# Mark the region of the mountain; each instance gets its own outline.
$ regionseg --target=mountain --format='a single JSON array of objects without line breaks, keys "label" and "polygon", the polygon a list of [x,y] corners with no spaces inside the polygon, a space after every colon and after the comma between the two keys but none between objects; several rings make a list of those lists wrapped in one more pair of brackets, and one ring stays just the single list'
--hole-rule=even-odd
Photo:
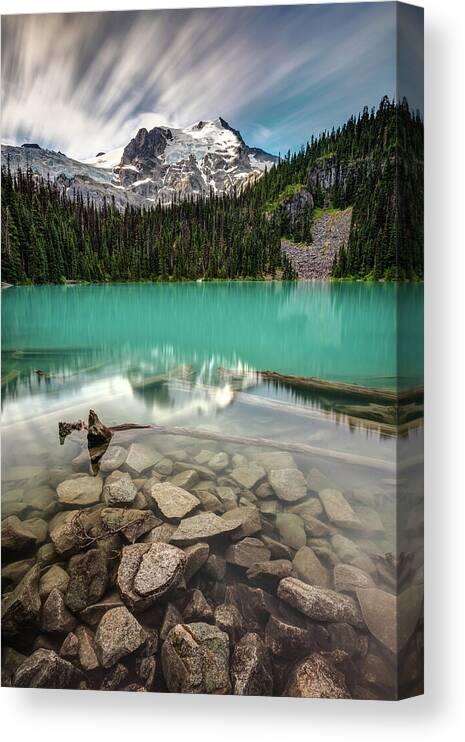
[{"label": "mountain", "polygon": [[270,167],[279,159],[259,148],[247,146],[240,133],[220,117],[211,121],[201,121],[187,128],[157,127],[149,130],[142,128],[127,145],[107,153],[101,152],[93,158],[81,162],[67,157],[62,153],[43,149],[35,144],[25,144],[20,147],[2,145],[2,163],[6,164],[9,157],[11,169],[31,167],[34,172],[43,177],[49,177],[65,187],[70,196],[75,192],[90,196],[98,203],[113,196],[118,207],[123,209],[126,204],[151,206],[155,203],[168,203],[191,196],[227,193],[259,178],[266,167]]}]

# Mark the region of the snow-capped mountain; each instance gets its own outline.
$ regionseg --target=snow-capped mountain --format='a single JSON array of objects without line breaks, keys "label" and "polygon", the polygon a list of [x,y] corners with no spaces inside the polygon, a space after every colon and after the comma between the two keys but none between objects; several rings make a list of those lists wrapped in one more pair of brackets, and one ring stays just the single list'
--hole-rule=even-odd
[{"label": "snow-capped mountain", "polygon": [[42,149],[34,145],[24,145],[20,147],[2,146],[2,163],[9,157],[11,168],[30,166],[38,174],[50,177],[64,185],[70,194],[74,192],[88,194],[98,201],[113,196],[120,207],[128,203],[149,206],[159,202],[167,203],[193,195],[227,192],[257,178],[278,159],[260,149],[247,147],[240,133],[220,117],[211,121],[201,121],[187,128],[156,127],[150,131],[142,127],[127,145],[107,153],[101,151],[95,157],[82,162],[68,158],[62,153]]}]

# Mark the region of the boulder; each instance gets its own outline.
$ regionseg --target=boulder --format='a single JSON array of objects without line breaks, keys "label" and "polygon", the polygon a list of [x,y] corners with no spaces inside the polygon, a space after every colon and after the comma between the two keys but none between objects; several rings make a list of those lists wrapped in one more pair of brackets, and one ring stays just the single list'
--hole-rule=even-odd
[{"label": "boulder", "polygon": [[35,564],[26,574],[18,584],[14,590],[6,596],[2,602],[2,608],[1,612],[2,620],[2,631],[4,638],[20,636],[29,630],[36,629],[39,625],[41,605],[41,601],[38,588],[39,587],[40,567]]},{"label": "boulder", "polygon": [[168,519],[179,521],[190,513],[200,504],[199,498],[179,487],[167,482],[152,484],[151,481],[144,487],[144,493],[148,495],[154,502],[156,506],[163,516]]},{"label": "boulder", "polygon": [[137,494],[137,489],[128,473],[121,473],[120,477],[110,482],[107,480],[103,488],[103,499],[108,506],[123,506],[127,504],[131,504],[134,500]]},{"label": "boulder", "polygon": [[100,549],[91,549],[86,552],[71,557],[68,567],[69,581],[64,600],[68,608],[75,613],[96,602],[102,598],[107,588],[108,582],[108,570],[105,555]]},{"label": "boulder", "polygon": [[234,695],[261,696],[272,695],[273,687],[273,671],[268,649],[258,634],[254,633],[247,633],[237,644],[232,655],[231,668],[232,691]]},{"label": "boulder", "polygon": [[323,516],[324,510],[323,505],[318,497],[308,497],[301,503],[299,503],[290,507],[289,511],[300,515],[307,524],[307,519],[319,519],[322,514]]},{"label": "boulder", "polygon": [[289,513],[278,513],[276,521],[276,526],[282,540],[286,545],[296,550],[307,544],[306,543],[307,539],[304,527],[304,523],[301,517],[293,513]]},{"label": "boulder", "polygon": [[38,649],[23,662],[16,672],[13,678],[13,687],[58,689],[63,688],[76,688],[79,682],[81,675],[71,663],[65,660],[52,650],[46,649]]},{"label": "boulder", "polygon": [[136,544],[124,547],[117,575],[117,586],[123,600],[131,608],[137,608],[144,609],[155,602],[166,593],[177,585],[182,576],[187,560],[183,551],[172,545],[159,542],[151,544]]},{"label": "boulder", "polygon": [[313,550],[307,546],[302,546],[297,552],[293,560],[293,569],[295,576],[307,584],[325,587],[329,587],[331,583],[330,576],[327,570],[322,564]]},{"label": "boulder", "polygon": [[157,526],[144,535],[142,539],[143,543],[154,543],[158,542],[165,543],[169,543],[173,534],[177,531],[177,526],[173,524],[169,523],[162,523],[161,525]]},{"label": "boulder", "polygon": [[133,443],[129,448],[124,466],[125,469],[134,476],[137,476],[148,469],[152,468],[156,463],[164,457],[164,456],[153,448],[139,443]]},{"label": "boulder", "polygon": [[282,579],[278,588],[278,597],[310,618],[316,621],[339,622],[346,622],[361,629],[365,625],[359,607],[354,599],[349,596],[343,595],[332,590],[325,588],[308,585],[300,580],[290,577]]},{"label": "boulder", "polygon": [[283,696],[303,698],[310,698],[347,699],[351,698],[343,674],[335,668],[320,653],[314,653],[295,666],[291,671]]},{"label": "boulder", "polygon": [[261,466],[251,463],[251,464],[234,468],[231,473],[231,477],[242,489],[252,489],[266,477],[265,469]]},{"label": "boulder", "polygon": [[261,539],[266,546],[270,549],[271,553],[271,557],[274,559],[279,559],[292,560],[293,556],[293,552],[291,548],[284,544],[264,534],[261,535]]},{"label": "boulder", "polygon": [[126,607],[117,607],[106,612],[102,618],[97,628],[94,639],[100,663],[107,668],[117,663],[119,659],[133,653],[143,645],[147,637],[143,628]]},{"label": "boulder", "polygon": [[227,562],[243,567],[249,567],[258,562],[264,562],[270,558],[271,554],[270,550],[259,539],[253,538],[246,538],[234,544],[231,544],[226,551],[225,557]]},{"label": "boulder", "polygon": [[240,525],[237,521],[229,522],[223,518],[213,513],[206,512],[195,515],[182,520],[179,526],[171,538],[171,542],[186,545],[236,531]]},{"label": "boulder", "polygon": [[333,489],[333,484],[329,478],[322,472],[316,468],[311,468],[307,476],[307,483],[308,489],[318,494],[321,491],[325,489]]},{"label": "boulder", "polygon": [[101,472],[112,472],[121,468],[126,461],[127,453],[126,449],[117,445],[110,445],[102,457],[99,462],[99,468]]},{"label": "boulder", "polygon": [[374,508],[360,505],[356,506],[354,505],[353,509],[357,517],[361,523],[361,529],[367,534],[374,536],[379,536],[385,533],[384,525],[378,513]]},{"label": "boulder", "polygon": [[362,524],[354,511],[340,490],[330,489],[325,489],[319,492],[319,495],[327,516],[330,521],[341,528],[360,530],[362,528]]},{"label": "boulder", "polygon": [[216,627],[206,623],[200,622],[187,625],[179,624],[172,628],[163,644],[161,653],[163,673],[168,690],[174,693],[230,694],[231,689],[229,674],[229,640],[228,635]]},{"label": "boulder", "polygon": [[269,472],[268,479],[277,497],[286,502],[294,502],[303,499],[307,492],[307,486],[305,478],[301,471],[296,468],[284,468],[282,469],[273,469]]},{"label": "boulder", "polygon": [[103,485],[103,479],[99,476],[79,476],[79,477],[63,481],[57,487],[57,495],[59,503],[63,505],[75,507],[88,507],[96,504],[100,501]]}]

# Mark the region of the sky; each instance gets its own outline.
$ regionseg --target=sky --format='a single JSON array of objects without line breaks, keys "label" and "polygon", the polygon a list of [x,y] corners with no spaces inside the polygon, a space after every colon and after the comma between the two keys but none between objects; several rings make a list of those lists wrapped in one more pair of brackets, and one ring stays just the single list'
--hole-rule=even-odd
[{"label": "sky", "polygon": [[[2,142],[17,144],[31,141],[81,160],[129,143],[139,128],[161,125],[183,126],[221,116],[232,126],[240,130],[247,144],[275,153],[295,150],[320,131],[342,123],[365,106],[376,106],[385,93],[392,99],[396,91],[396,58],[395,3],[370,3],[204,9],[6,16],[2,18]],[[419,45],[417,16],[414,12],[408,30],[410,44]]]}]

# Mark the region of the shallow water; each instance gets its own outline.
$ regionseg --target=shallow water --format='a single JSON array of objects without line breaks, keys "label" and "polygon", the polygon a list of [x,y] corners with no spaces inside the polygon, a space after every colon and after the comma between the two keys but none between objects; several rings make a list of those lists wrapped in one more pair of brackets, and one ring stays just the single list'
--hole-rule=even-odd
[{"label": "shallow water", "polygon": [[[267,370],[378,387],[405,388],[422,383],[421,285],[294,283],[231,283],[21,287],[3,291],[2,415],[4,425],[2,463],[3,495],[8,501],[6,516],[15,510],[14,492],[18,492],[17,511],[22,520],[34,517],[49,521],[59,505],[46,514],[23,504],[23,492],[50,484],[50,470],[62,467],[69,476],[90,470],[88,460],[73,461],[82,448],[73,435],[60,446],[57,432],[58,420],[81,420],[93,407],[105,423],[138,422],[205,430],[220,436],[250,437],[313,446],[312,453],[293,452],[296,465],[307,478],[317,468],[355,509],[368,505],[381,518],[381,529],[334,529],[352,540],[363,559],[371,560],[373,582],[384,591],[394,592],[398,577],[386,572],[386,559],[408,555],[403,585],[417,578],[422,562],[422,486],[421,457],[423,441],[421,427],[400,439],[383,435],[372,426],[348,424],[338,401],[326,395],[296,393],[296,389],[256,381],[254,374],[232,377],[218,369]],[[204,450],[227,452],[230,464],[219,476],[230,477],[233,454],[245,455],[247,462],[268,448],[194,438],[179,438],[150,433],[116,434],[111,444],[129,445],[132,439],[166,452],[186,448],[190,462]],[[330,536],[314,540],[309,535],[307,544],[317,549],[330,575],[336,561],[350,559],[335,552]],[[272,495],[262,511],[263,532],[283,542],[274,514],[267,507],[288,508]],[[223,595],[226,584],[246,579],[234,567],[222,584],[216,586],[212,595]],[[391,697],[394,686],[376,688],[376,697]],[[401,341],[395,332],[398,317],[406,318]],[[396,374],[397,358],[402,357],[402,378]],[[25,555],[7,554],[7,564]],[[318,493],[309,487],[307,498],[313,501]],[[396,668],[389,664],[392,683]],[[181,464],[172,454],[173,466]],[[395,465],[404,467],[397,475]]]}]

